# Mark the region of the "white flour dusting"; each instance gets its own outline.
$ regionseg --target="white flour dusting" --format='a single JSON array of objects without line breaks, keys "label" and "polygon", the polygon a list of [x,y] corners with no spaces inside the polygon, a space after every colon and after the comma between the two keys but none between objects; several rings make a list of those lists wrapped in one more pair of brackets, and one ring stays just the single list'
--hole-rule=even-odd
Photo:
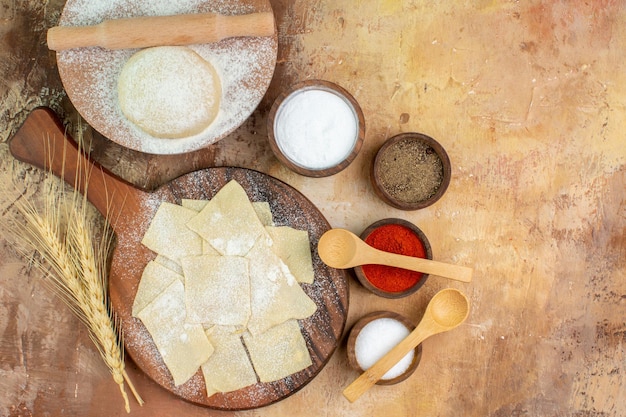
[{"label": "white flour dusting", "polygon": [[322,89],[311,89],[295,92],[288,96],[277,111],[274,126],[274,132],[278,146],[285,156],[295,164],[305,168],[317,170],[329,168],[340,163],[347,158],[353,149],[358,138],[358,120],[354,110],[348,101],[333,92]]}]

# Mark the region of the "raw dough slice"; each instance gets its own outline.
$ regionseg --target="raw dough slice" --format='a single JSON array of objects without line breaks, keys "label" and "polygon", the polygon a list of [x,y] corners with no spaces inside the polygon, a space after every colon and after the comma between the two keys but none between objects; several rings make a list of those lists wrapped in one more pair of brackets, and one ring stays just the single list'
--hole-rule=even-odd
[{"label": "raw dough slice", "polygon": [[[268,202],[252,202],[252,205],[259,219],[264,226],[273,226],[272,212],[270,206]],[[182,199],[181,203],[183,207],[189,208],[195,210],[199,212],[207,205],[209,200],[186,199]]]},{"label": "raw dough slice", "polygon": [[173,139],[193,136],[205,130],[215,119],[219,110],[221,98],[221,82],[213,65],[189,48],[180,46],[162,46],[144,49],[132,55],[122,69],[118,81],[118,100],[122,113],[133,123],[141,129],[154,137]]},{"label": "raw dough slice", "polygon": [[242,257],[201,255],[203,256],[187,257],[182,259],[182,263],[185,280],[185,300],[188,323],[231,325],[246,325],[250,316],[250,283],[248,273],[248,260]]},{"label": "raw dough slice", "polygon": [[181,201],[181,205],[186,208],[187,208],[197,211],[195,212],[200,212],[206,205],[208,202],[208,200],[188,199],[182,199]]},{"label": "raw dough slice", "polygon": [[249,359],[244,346],[241,340],[241,335],[235,327],[227,326],[216,326],[206,331],[207,336],[215,349],[210,358],[201,367],[204,376],[208,397],[218,392],[228,392],[235,391],[253,384],[257,382],[256,374]]},{"label": "raw dough slice", "polygon": [[183,283],[184,277],[154,261],[150,261],[146,266],[142,274],[132,308],[132,314],[134,317],[160,294],[172,283],[177,280]]},{"label": "raw dough slice", "polygon": [[220,256],[220,254],[208,241],[204,240],[203,241],[203,248],[202,250],[204,255]]},{"label": "raw dough slice", "polygon": [[314,280],[314,273],[308,232],[304,230],[300,230],[289,227],[281,226],[283,227],[265,227],[273,241],[272,249],[282,260],[287,266],[298,282],[311,284]]},{"label": "raw dough slice", "polygon": [[264,226],[274,226],[273,218],[270,206],[268,202],[253,202],[252,204],[255,211],[259,219]]},{"label": "raw dough slice", "polygon": [[279,380],[304,369],[312,364],[309,352],[297,320],[289,320],[262,333],[254,336],[249,333],[244,333],[244,340],[252,362],[261,382],[270,382]]},{"label": "raw dough slice", "polygon": [[213,352],[213,347],[210,343],[201,325],[189,324],[185,323],[184,286],[177,280],[169,286],[152,302],[145,307],[138,315],[152,337],[162,357],[174,380],[176,387],[188,381],[207,360]]},{"label": "raw dough slice", "polygon": [[179,275],[183,275],[183,273],[181,265],[177,262],[173,261],[162,255],[156,255],[158,256],[154,259],[154,263],[155,262],[179,274]]},{"label": "raw dough slice", "polygon": [[[209,200],[186,199],[182,199],[181,204],[183,207],[199,212],[205,207]],[[214,248],[213,248],[209,242],[203,239],[202,242],[202,253],[206,255],[219,255],[219,252]]]},{"label": "raw dough slice", "polygon": [[232,180],[223,187],[206,205],[197,215],[188,222],[187,226],[205,239],[222,255],[245,256],[260,236],[269,238],[252,205],[249,200],[245,191],[236,181]]},{"label": "raw dough slice", "polygon": [[264,239],[259,239],[248,255],[250,276],[251,314],[247,329],[254,335],[260,334],[270,328],[284,322],[289,319],[303,319],[312,315],[317,309],[316,305],[301,288],[286,266],[272,251]]},{"label": "raw dough slice", "polygon": [[171,203],[163,202],[159,207],[144,236],[141,243],[153,251],[170,259],[176,262],[180,262],[180,258],[186,256],[198,255],[202,254],[203,248],[202,238],[197,234],[185,226],[188,221],[197,215],[196,211]]}]

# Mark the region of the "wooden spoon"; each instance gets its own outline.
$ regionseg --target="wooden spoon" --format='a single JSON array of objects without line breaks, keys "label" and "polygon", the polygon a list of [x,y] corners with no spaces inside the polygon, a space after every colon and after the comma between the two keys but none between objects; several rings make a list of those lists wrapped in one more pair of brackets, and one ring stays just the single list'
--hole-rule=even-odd
[{"label": "wooden spoon", "polygon": [[269,12],[260,12],[243,15],[227,16],[209,13],[138,17],[107,20],[94,26],[57,26],[49,29],[47,33],[47,41],[49,49],[57,51],[75,48],[97,46],[109,49],[143,48],[153,46],[176,45],[186,45],[216,42],[229,37],[248,36],[272,36],[275,31],[275,25],[273,13]]},{"label": "wooden spoon", "polygon": [[350,231],[343,229],[330,229],[321,236],[318,246],[318,253],[323,262],[332,267],[340,269],[352,268],[356,266],[371,264],[377,264],[398,267],[409,270],[441,276],[463,282],[470,282],[473,274],[473,268],[449,264],[422,258],[402,255],[383,251],[370,246]]},{"label": "wooden spoon", "polygon": [[372,386],[390,369],[412,350],[430,336],[453,329],[465,321],[469,312],[469,303],[466,296],[461,292],[455,289],[444,289],[436,294],[429,303],[421,321],[415,329],[403,340],[354,381],[343,391],[343,395],[351,402],[355,401]]}]

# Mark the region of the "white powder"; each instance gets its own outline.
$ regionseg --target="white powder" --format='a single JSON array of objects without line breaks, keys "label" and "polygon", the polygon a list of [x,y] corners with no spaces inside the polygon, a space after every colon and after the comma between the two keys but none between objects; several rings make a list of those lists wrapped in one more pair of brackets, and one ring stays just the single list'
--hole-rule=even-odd
[{"label": "white powder", "polygon": [[318,170],[330,168],[346,159],[353,149],[358,137],[358,119],[352,106],[343,98],[333,92],[319,89],[306,89],[294,92],[286,98],[277,112],[274,124],[274,133],[277,144],[283,154],[293,163],[304,168]]},{"label": "white powder", "polygon": [[[368,323],[359,333],[355,342],[355,353],[358,364],[364,371],[371,367],[380,359],[401,341],[408,336],[410,332],[404,324],[397,320],[389,318],[380,318]],[[381,379],[392,379],[404,373],[409,367],[413,360],[415,350],[412,350],[384,375]]]}]

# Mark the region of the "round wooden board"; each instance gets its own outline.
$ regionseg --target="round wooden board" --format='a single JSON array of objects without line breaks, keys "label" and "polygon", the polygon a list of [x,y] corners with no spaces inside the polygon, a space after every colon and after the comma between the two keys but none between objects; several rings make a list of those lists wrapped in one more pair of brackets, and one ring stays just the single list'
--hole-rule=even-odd
[{"label": "round wooden board", "polygon": [[[185,175],[174,180],[154,193],[136,193],[139,210],[131,215],[132,220],[119,223],[116,229],[119,243],[113,257],[110,278],[110,293],[113,306],[120,319],[127,352],[142,370],[163,387],[184,399],[202,405],[218,409],[233,410],[256,408],[278,401],[294,393],[314,378],[327,362],[340,342],[347,317],[348,303],[348,286],[345,272],[327,267],[320,259],[315,249],[321,236],[330,226],[318,209],[303,195],[288,185],[268,175],[242,168],[210,168]],[[173,381],[145,327],[140,320],[132,317],[131,310],[143,268],[156,255],[141,245],[140,241],[149,222],[161,201],[180,202],[182,198],[211,199],[227,182],[233,179],[240,183],[246,191],[251,201],[265,201],[269,203],[276,226],[289,226],[309,232],[315,275],[314,284],[302,284],[303,290],[316,302],[317,310],[310,318],[299,322],[313,362],[311,366],[282,380],[270,383],[259,383],[234,392],[218,394],[206,397],[204,380],[200,371],[188,382],[178,387],[174,386]]]},{"label": "round wooden board", "polygon": [[[273,76],[277,58],[278,42],[276,33],[273,37],[245,37],[225,39],[217,43],[188,46],[216,67],[222,83],[222,99],[219,113],[215,121],[201,133],[190,137],[178,139],[163,139],[152,136],[138,128],[123,115],[117,101],[117,77],[126,62],[138,49],[108,50],[98,47],[82,48],[57,52],[57,64],[63,85],[71,101],[81,115],[93,128],[114,142],[131,149],[152,154],[177,154],[189,152],[208,146],[226,136],[242,124],[256,108],[265,94]],[[63,10],[59,24],[63,26],[94,25],[104,20],[129,17],[194,13],[215,13],[230,15],[272,11],[271,5],[268,0],[110,0],[106,2],[89,0],[68,0]]]}]

